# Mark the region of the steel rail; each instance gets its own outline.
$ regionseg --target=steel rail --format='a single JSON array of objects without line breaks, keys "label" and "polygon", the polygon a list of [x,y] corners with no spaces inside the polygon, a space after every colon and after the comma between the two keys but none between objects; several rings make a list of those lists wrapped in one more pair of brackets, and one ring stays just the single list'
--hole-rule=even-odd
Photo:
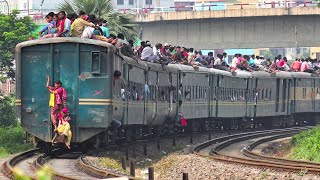
[{"label": "steel rail", "polygon": [[[312,173],[320,173],[320,166],[307,166],[304,164],[294,163],[296,164],[285,162],[276,162],[269,159],[256,159],[237,157],[229,155],[219,152],[224,148],[234,143],[255,138],[272,135],[272,133],[266,131],[266,133],[257,133],[256,135],[252,134],[244,136],[238,135],[233,135],[233,139],[223,138],[217,138],[220,139],[229,139],[219,143],[217,139],[210,141],[205,142],[199,145],[194,148],[194,153],[198,155],[203,157],[207,157],[212,159],[222,161],[234,163],[238,163],[246,165],[257,166],[267,168],[276,169],[280,169],[290,171],[299,172],[302,170],[306,170]],[[299,128],[297,129],[284,129],[281,133],[281,131],[274,132],[274,135],[276,132],[278,137],[287,137],[292,135],[307,128]],[[209,154],[201,154],[201,150],[208,147],[214,145],[214,146]]]},{"label": "steel rail", "polygon": [[[14,157],[11,158],[3,164],[4,169],[7,174],[5,175],[12,178],[14,173],[14,168],[18,163],[31,157],[35,155],[41,151],[38,149],[31,149],[33,150],[26,151],[14,156]],[[25,175],[29,178],[33,180],[36,180],[36,177],[27,175]]]},{"label": "steel rail", "polygon": [[320,168],[320,163],[309,161],[295,160],[284,158],[275,157],[267,156],[260,154],[259,154],[252,152],[253,149],[259,145],[264,143],[270,141],[283,138],[287,137],[284,135],[278,135],[280,136],[274,136],[267,138],[261,139],[245,147],[242,152],[245,156],[255,159],[259,159],[271,161],[284,163],[291,164],[296,164],[299,166],[314,168]]}]

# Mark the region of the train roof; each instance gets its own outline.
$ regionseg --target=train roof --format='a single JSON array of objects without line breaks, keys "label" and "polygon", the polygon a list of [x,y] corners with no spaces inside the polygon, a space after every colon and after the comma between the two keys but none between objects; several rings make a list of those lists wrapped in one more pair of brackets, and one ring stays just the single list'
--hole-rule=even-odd
[{"label": "train roof", "polygon": [[295,78],[319,78],[319,74],[315,74],[303,72],[291,72],[292,77]]},{"label": "train roof", "polygon": [[66,42],[75,43],[79,43],[88,44],[106,47],[109,49],[107,50],[112,50],[112,52],[115,52],[116,49],[112,44],[108,43],[98,40],[82,38],[74,37],[56,37],[58,38],[53,38],[39,39],[27,41],[20,43],[16,45],[16,50],[17,52],[21,52],[21,50],[24,46],[25,47],[42,44],[61,43],[68,43]]},{"label": "train roof", "polygon": [[[226,71],[212,68],[200,67],[196,70],[192,67],[187,65],[177,64],[170,64],[166,66],[161,66],[160,64],[141,61],[138,63],[131,58],[119,54],[127,63],[135,65],[143,68],[161,72],[167,71],[168,72],[176,72],[180,71],[185,72],[195,72],[216,74],[226,76],[244,78],[319,78],[318,74],[307,73],[303,72],[292,72],[280,71],[272,74],[264,71],[256,71],[250,72],[241,70],[237,70],[233,73]],[[64,43],[68,42],[73,43],[80,43],[101,46],[108,48],[108,51],[112,50],[112,52],[116,53],[116,48],[111,44],[103,41],[91,39],[72,37],[59,37],[57,38],[53,38],[39,39],[27,41],[17,44],[16,48],[16,52],[21,52],[21,48],[25,47],[42,44],[60,43]]]}]

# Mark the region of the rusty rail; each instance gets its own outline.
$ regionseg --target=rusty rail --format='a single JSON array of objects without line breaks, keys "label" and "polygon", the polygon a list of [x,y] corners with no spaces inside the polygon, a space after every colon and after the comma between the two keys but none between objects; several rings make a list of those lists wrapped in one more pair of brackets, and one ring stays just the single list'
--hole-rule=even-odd
[{"label": "rusty rail", "polygon": [[[259,156],[254,155],[251,153],[247,153],[249,149],[253,146],[246,146],[243,151],[247,156],[248,158],[237,157],[228,155],[219,151],[223,150],[222,149],[232,144],[237,142],[251,139],[265,136],[272,136],[267,138],[266,137],[264,143],[268,140],[272,140],[277,137],[279,138],[291,136],[296,133],[302,130],[309,128],[310,127],[304,128],[296,128],[286,129],[278,131],[273,131],[257,132],[256,134],[252,133],[246,135],[240,134],[236,135],[232,135],[232,137],[225,137],[219,138],[209,141],[203,143],[194,148],[194,153],[200,156],[207,157],[216,160],[228,162],[261,167],[275,169],[279,169],[296,172],[300,172],[302,170],[306,170],[312,173],[320,173],[320,168],[319,164],[305,161],[301,163],[303,161],[299,161],[280,159],[276,159],[271,157],[263,156],[259,155]],[[199,152],[203,149],[208,147],[213,145],[211,152],[208,154],[203,154]],[[250,157],[257,157],[254,159]],[[263,140],[260,141],[262,144]],[[277,135],[272,135],[272,133]],[[255,145],[255,143],[252,144]]]},{"label": "rusty rail", "polygon": [[[35,155],[41,151],[38,149],[31,149],[33,150],[26,151],[19,154],[11,158],[3,164],[4,169],[6,173],[5,175],[12,178],[13,176],[14,171],[14,167],[20,162],[29,158]],[[36,177],[31,176],[27,175],[25,175],[29,178],[33,180],[36,180]]]}]

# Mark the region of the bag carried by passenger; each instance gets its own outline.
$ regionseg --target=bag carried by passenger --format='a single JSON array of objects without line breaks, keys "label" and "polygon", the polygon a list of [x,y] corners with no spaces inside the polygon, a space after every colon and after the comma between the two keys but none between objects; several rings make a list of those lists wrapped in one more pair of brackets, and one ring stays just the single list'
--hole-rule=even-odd
[{"label": "bag carried by passenger", "polygon": [[61,143],[65,143],[67,139],[67,136],[66,136],[62,134],[60,134],[59,137],[58,142]]},{"label": "bag carried by passenger", "polygon": [[182,114],[181,122],[180,120],[181,126],[182,126],[186,127],[187,125],[187,121],[183,115]]},{"label": "bag carried by passenger", "polygon": [[50,93],[49,107],[54,107],[55,97],[56,96],[52,93]]}]

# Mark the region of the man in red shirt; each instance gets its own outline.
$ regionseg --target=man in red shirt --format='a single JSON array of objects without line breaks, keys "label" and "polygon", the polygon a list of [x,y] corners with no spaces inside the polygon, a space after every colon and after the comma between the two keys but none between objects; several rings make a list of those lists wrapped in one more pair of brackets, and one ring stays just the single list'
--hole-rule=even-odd
[{"label": "man in red shirt", "polygon": [[299,71],[301,66],[301,62],[297,59],[294,61],[293,62],[291,68],[293,71],[298,72]]}]

